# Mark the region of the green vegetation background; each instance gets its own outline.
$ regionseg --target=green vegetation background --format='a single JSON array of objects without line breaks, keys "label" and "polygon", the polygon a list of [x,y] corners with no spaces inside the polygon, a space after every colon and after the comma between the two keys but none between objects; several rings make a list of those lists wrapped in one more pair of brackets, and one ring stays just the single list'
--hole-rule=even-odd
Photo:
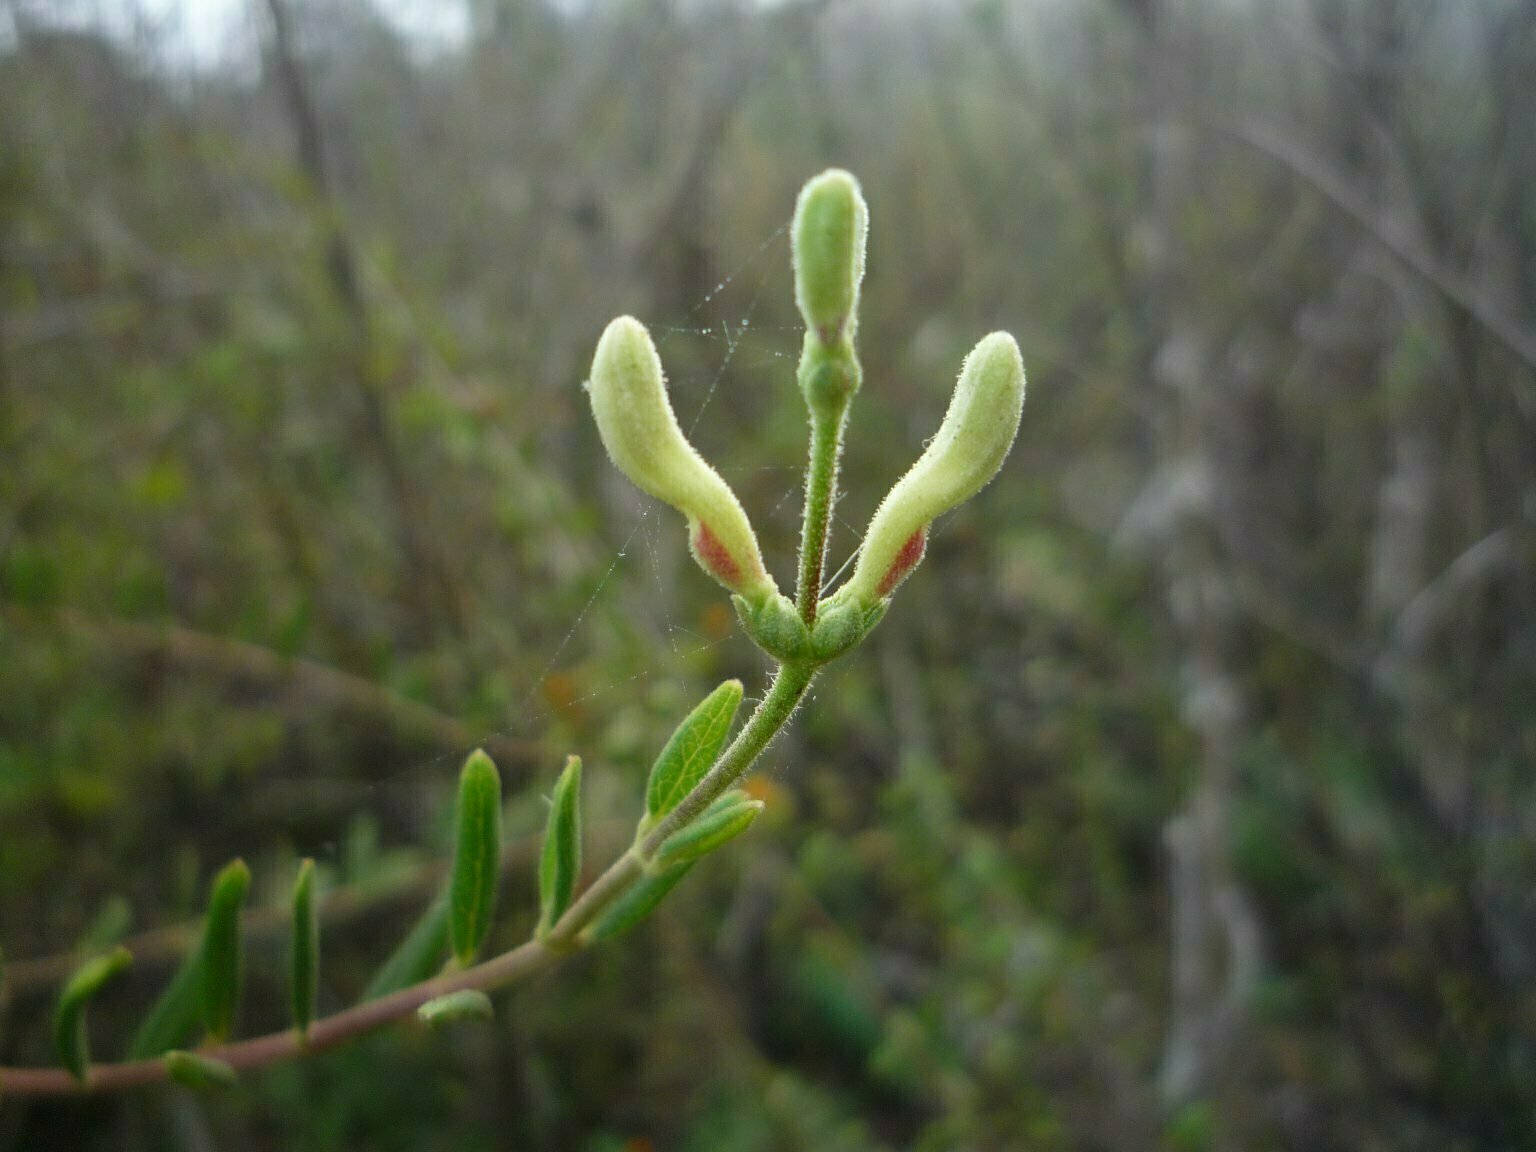
[{"label": "green vegetation background", "polygon": [[[963,352],[994,327],[1016,333],[1031,378],[1020,443],[998,483],[947,522],[871,643],[830,671],[756,786],[770,809],[753,833],[687,882],[644,929],[498,1001],[497,1022],[433,1038],[406,1027],[207,1098],[166,1090],[101,1101],[0,1103],[0,1149],[566,1149],[587,1152],[923,1149],[1536,1149],[1536,548],[1536,137],[1536,6],[1366,0],[712,4],[476,0],[466,45],[423,56],[361,0],[254,4],[249,65],[211,72],[77,29],[21,4],[0,55],[0,942],[11,959],[0,1063],[48,1062],[49,957],[194,917],[212,871],[237,853],[253,863],[256,904],[279,902],[303,854],[343,896],[326,917],[322,1011],[353,999],[427,899],[463,754],[483,740],[504,771],[513,844],[496,942],[513,944],[532,924],[535,832],[566,752],[586,757],[591,863],[622,848],[649,760],[685,709],[727,675],[764,683],[719,591],[688,564],[676,517],[636,496],[605,464],[579,385],[602,324],[626,311],[654,326],[682,419],[752,512],[781,583],[791,573],[803,431],[785,226],[800,182],[831,163],[861,177],[873,218],[860,344],[867,372],[852,424],[835,558],[937,424]],[[118,1054],[173,963],[157,944],[92,1016],[95,1052]],[[254,932],[242,1033],[283,1026],[281,932]]]}]

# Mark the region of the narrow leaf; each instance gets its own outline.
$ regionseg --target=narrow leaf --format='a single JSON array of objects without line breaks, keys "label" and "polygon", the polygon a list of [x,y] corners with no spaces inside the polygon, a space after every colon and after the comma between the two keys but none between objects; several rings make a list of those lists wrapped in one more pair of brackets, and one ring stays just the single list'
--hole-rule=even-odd
[{"label": "narrow leaf", "polygon": [[174,1050],[166,1053],[161,1059],[171,1080],[196,1089],[234,1087],[238,1078],[235,1069],[226,1062],[188,1051]]},{"label": "narrow leaf", "polygon": [[418,1010],[418,1017],[422,1023],[432,1027],[438,1027],[465,1019],[488,1021],[494,1017],[493,1006],[488,996],[482,990],[466,989],[440,996],[425,1003]]},{"label": "narrow leaf", "polygon": [[132,926],[133,917],[131,905],[121,894],[107,897],[76,944],[76,950],[81,953],[101,952],[118,944]]},{"label": "narrow leaf", "polygon": [[188,957],[140,1026],[129,1047],[128,1057],[135,1060],[152,1058],[184,1044],[201,1019],[203,984],[201,948]]},{"label": "narrow leaf", "polygon": [[318,906],[315,893],[315,864],[313,859],[306,859],[301,863],[294,890],[292,912],[291,974],[290,985],[294,1023],[301,1035],[306,1034],[316,1010],[319,970],[319,937]]},{"label": "narrow leaf", "polygon": [[467,759],[461,775],[456,826],[456,842],[449,896],[450,934],[454,955],[461,966],[469,967],[488,934],[494,913],[499,879],[501,795],[499,774],[492,760],[479,749]]},{"label": "narrow leaf", "polygon": [[594,943],[617,936],[644,920],[670,891],[678,884],[693,866],[694,861],[687,861],[655,874],[644,877],[610,906],[585,934],[588,941]]},{"label": "narrow leaf", "polygon": [[206,916],[201,960],[202,976],[202,1018],[208,1037],[215,1042],[223,1042],[232,1031],[240,997],[242,978],[241,913],[252,875],[243,860],[236,859],[222,869],[213,882]]},{"label": "narrow leaf", "polygon": [[763,802],[751,799],[740,793],[727,793],[688,826],[666,840],[655,855],[655,864],[661,868],[701,858],[747,830],[764,807]]},{"label": "narrow leaf", "polygon": [[646,807],[646,827],[652,825],[674,808],[707,773],[721,753],[743,695],[743,686],[739,680],[730,680],[720,685],[687,716],[673,733],[653,766],[647,786]]},{"label": "narrow leaf", "polygon": [[86,1008],[89,1001],[112,979],[132,964],[132,956],[125,948],[119,947],[112,952],[88,961],[79,968],[67,983],[60,997],[55,1018],[55,1041],[60,1060],[73,1076],[82,1083],[86,1082],[89,1066],[89,1056],[86,1026]]},{"label": "narrow leaf", "polygon": [[427,979],[436,974],[442,966],[448,940],[448,903],[445,897],[434,901],[423,914],[411,931],[368,984],[360,998],[364,1001],[377,999]]},{"label": "narrow leaf", "polygon": [[541,912],[536,935],[543,939],[569,907],[581,869],[582,843],[580,797],[582,762],[579,757],[570,756],[554,790],[548,817],[539,876]]}]

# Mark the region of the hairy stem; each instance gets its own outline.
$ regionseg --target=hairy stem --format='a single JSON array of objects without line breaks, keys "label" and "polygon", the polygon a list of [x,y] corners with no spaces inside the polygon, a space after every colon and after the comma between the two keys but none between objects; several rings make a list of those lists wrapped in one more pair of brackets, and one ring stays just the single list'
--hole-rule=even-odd
[{"label": "hairy stem", "polygon": [[837,476],[847,409],[845,404],[835,415],[812,413],[811,431],[796,600],[796,607],[808,627],[814,624],[822,584],[831,514],[836,501]]}]

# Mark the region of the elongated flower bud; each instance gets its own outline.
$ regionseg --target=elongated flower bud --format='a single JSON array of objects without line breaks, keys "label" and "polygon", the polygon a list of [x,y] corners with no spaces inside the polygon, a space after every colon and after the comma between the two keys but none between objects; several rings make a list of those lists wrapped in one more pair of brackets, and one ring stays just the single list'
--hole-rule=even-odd
[{"label": "elongated flower bud", "polygon": [[645,327],[628,315],[611,321],[597,345],[588,388],[601,439],[614,465],[642,490],[679,510],[688,520],[691,551],[702,568],[722,584],[756,605],[778,590],[763,564],[758,542],[743,509],[729,487],[684,437],[669,401],[660,359]]},{"label": "elongated flower bud", "polygon": [[833,168],[807,182],[799,196],[792,228],[792,245],[797,303],[811,335],[828,347],[853,338],[861,282],[864,274],[868,211],[857,181],[847,172]]},{"label": "elongated flower bud", "polygon": [[871,519],[853,576],[834,599],[870,608],[891,594],[923,557],[928,527],[935,518],[973,496],[995,476],[1013,444],[1021,416],[1025,383],[1024,368],[1018,346],[1010,335],[1001,331],[985,337],[966,358],[952,400],[937,435],[910,471],[894,486]]}]

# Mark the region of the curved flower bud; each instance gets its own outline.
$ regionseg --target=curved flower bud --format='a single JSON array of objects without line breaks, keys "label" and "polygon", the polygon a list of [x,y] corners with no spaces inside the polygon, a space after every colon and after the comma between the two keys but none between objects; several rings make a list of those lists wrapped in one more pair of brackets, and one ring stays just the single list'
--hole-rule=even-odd
[{"label": "curved flower bud", "polygon": [[893,488],[872,517],[852,577],[833,599],[869,608],[889,596],[923,557],[928,527],[935,518],[976,494],[995,476],[1013,444],[1021,417],[1025,384],[1024,368],[1018,346],[1010,335],[1001,331],[985,337],[966,358],[950,405],[936,437],[909,472]]},{"label": "curved flower bud", "polygon": [[827,347],[853,338],[861,283],[864,274],[868,211],[857,180],[848,172],[832,168],[806,183],[798,199],[792,227],[792,254],[795,271],[796,301],[811,334]]},{"label": "curved flower bud", "polygon": [[635,318],[624,316],[611,322],[599,340],[587,386],[602,442],[615,466],[642,490],[681,511],[688,520],[691,551],[701,567],[719,582],[755,605],[778,592],[764,566],[757,540],[742,506],[725,482],[684,437],[668,399],[661,362],[647,331]]}]

